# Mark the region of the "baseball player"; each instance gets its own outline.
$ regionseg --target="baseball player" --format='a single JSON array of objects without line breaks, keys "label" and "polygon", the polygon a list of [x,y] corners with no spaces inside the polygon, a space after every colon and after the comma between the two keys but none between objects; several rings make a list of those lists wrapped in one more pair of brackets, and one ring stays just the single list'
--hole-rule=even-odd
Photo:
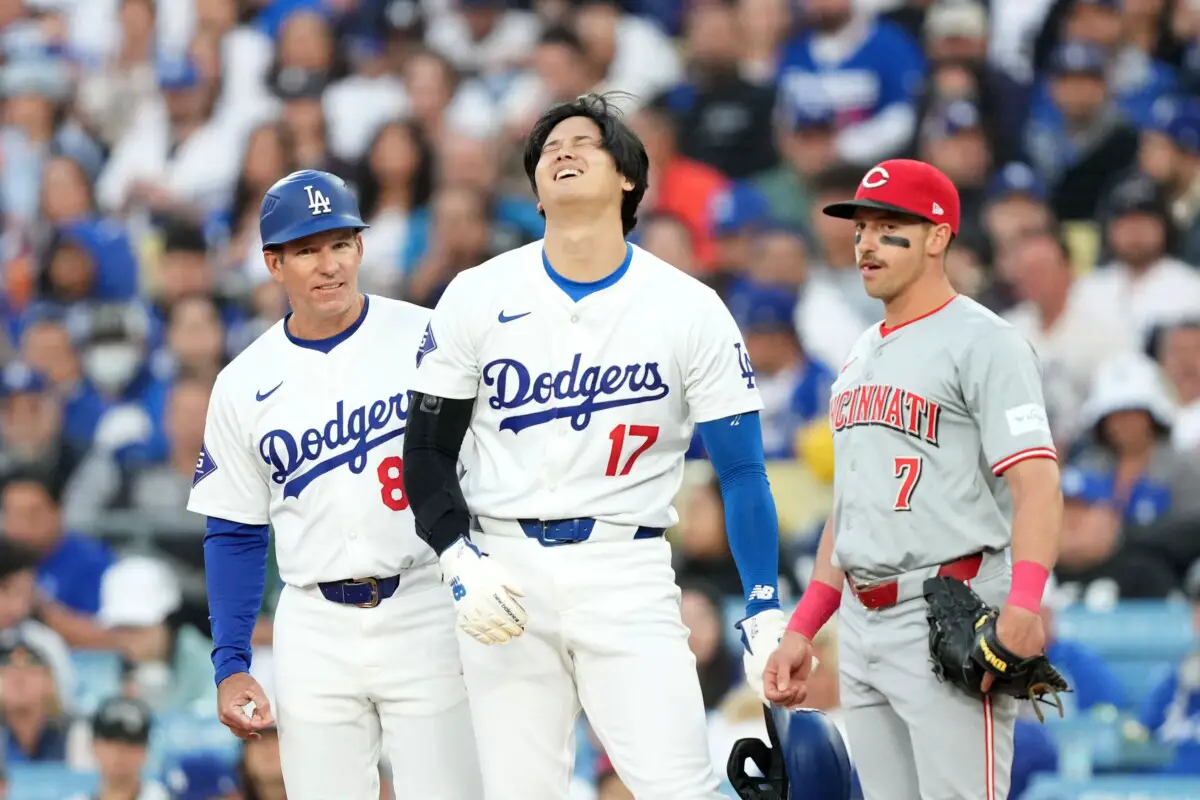
[{"label": "baseball player", "polygon": [[[262,200],[260,223],[266,267],[287,292],[292,311],[223,369],[214,385],[188,509],[208,516],[205,554],[220,720],[241,738],[252,737],[278,720],[282,769],[290,798],[378,798],[382,731],[401,797],[477,800],[482,793],[456,639],[454,608],[442,587],[434,551],[407,532],[415,525],[402,482],[402,447],[414,366],[393,354],[417,346],[431,314],[426,309],[357,291],[364,225],[355,199],[340,177],[317,171],[300,171],[277,181]],[[252,632],[264,591],[269,526],[274,527],[277,559],[284,586],[274,620],[274,708],[250,672]]]},{"label": "baseball player", "polygon": [[[421,533],[437,553],[457,605],[463,660],[488,800],[559,800],[568,795],[574,722],[582,706],[623,781],[637,798],[696,800],[720,797],[708,750],[705,713],[664,532],[678,520],[671,503],[681,484],[684,454],[697,425],[722,483],[731,548],[745,587],[748,673],[760,675],[784,628],[777,595],[778,529],[763,460],[759,396],[744,344],[730,314],[712,290],[626,241],[646,186],[648,163],[644,148],[603,96],[588,95],[546,111],[528,136],[523,163],[546,219],[546,238],[461,273],[448,285],[419,348],[405,453],[405,484]],[[467,429],[472,433],[461,481],[454,468]]]},{"label": "baseball player", "polygon": [[956,295],[943,270],[945,255],[959,229],[960,205],[957,190],[941,172],[922,162],[891,159],[868,170],[852,200],[825,207],[825,214],[854,220],[857,261],[866,292],[884,302],[885,320],[867,330],[852,348],[833,387],[829,414],[835,446],[834,508],[821,537],[813,580],[791,619],[782,645],[770,658],[764,677],[769,700],[791,706],[803,701],[815,633],[839,609],[841,696],[849,742],[867,800],[1003,800],[1008,794],[1017,700],[986,694],[994,678],[986,676],[975,696],[937,679],[932,670],[923,581],[938,574],[964,581],[988,604],[999,607],[998,640],[1022,659],[1043,652],[1044,638],[1039,609],[1046,580],[1056,558],[1062,504],[1056,458],[1042,398],[1040,367],[1030,345],[1007,323],[968,298]]}]

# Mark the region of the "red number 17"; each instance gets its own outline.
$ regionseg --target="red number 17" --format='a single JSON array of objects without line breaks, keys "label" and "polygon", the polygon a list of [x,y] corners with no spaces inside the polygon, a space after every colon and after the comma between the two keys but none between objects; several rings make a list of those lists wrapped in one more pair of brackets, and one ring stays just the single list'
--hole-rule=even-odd
[{"label": "red number 17", "polygon": [[623,451],[626,433],[634,437],[641,437],[645,440],[632,452],[619,474],[623,476],[628,475],[637,458],[655,443],[659,434],[659,426],[631,425],[619,424],[613,428],[609,435],[612,445],[606,471],[606,476],[616,476],[621,455]]}]

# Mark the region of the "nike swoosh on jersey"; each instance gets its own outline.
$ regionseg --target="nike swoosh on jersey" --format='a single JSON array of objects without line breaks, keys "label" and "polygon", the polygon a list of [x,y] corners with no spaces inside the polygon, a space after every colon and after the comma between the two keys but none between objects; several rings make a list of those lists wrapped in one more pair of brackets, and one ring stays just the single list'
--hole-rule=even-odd
[{"label": "nike swoosh on jersey", "polygon": [[256,400],[260,402],[264,401],[272,395],[276,391],[281,387],[282,381],[274,387],[265,393],[260,392],[256,392]]},{"label": "nike swoosh on jersey", "polygon": [[500,311],[498,319],[500,323],[507,323],[519,319],[532,313],[533,312],[526,312],[510,316],[506,316],[504,312]]}]

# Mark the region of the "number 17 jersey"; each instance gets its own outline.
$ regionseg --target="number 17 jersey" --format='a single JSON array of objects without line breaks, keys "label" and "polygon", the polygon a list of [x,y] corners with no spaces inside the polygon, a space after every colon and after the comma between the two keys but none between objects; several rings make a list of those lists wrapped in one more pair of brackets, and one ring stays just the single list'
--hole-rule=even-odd
[{"label": "number 17 jersey", "polygon": [[671,504],[682,480],[683,461],[695,424],[758,411],[762,406],[745,345],[729,311],[711,288],[631,244],[627,261],[604,286],[575,301],[543,262],[541,241],[506,253],[455,277],[439,302],[416,357],[415,391],[447,398],[476,398],[471,425],[472,453],[463,453],[463,492],[473,515],[507,520],[592,518],[619,525],[669,527],[678,520]]}]

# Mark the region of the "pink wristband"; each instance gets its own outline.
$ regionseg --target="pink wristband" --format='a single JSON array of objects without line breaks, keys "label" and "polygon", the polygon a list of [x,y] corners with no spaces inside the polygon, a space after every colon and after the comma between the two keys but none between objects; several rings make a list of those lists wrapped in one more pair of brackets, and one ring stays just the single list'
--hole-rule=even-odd
[{"label": "pink wristband", "polygon": [[1040,613],[1042,600],[1046,584],[1049,577],[1049,570],[1041,564],[1026,560],[1015,563],[1012,572],[1012,583],[1006,604],[1012,605],[1027,609],[1035,613]]},{"label": "pink wristband", "polygon": [[806,589],[788,624],[787,629],[801,634],[811,641],[823,625],[832,617],[840,605],[841,593],[837,588],[820,581],[812,581]]}]

